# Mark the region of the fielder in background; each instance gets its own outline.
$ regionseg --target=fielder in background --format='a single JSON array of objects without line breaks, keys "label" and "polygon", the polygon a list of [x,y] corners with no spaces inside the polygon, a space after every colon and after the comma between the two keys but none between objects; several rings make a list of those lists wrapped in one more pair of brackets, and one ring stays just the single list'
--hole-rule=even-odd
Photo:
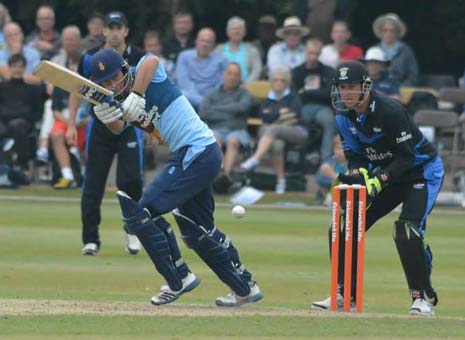
[{"label": "fielder in background", "polygon": [[[118,155],[118,161],[116,173],[116,184],[118,189],[126,191],[133,197],[137,199],[141,197],[143,184],[142,175],[143,168],[142,163],[142,132],[134,127],[129,127],[119,134],[113,134],[97,119],[92,118],[87,128],[86,153],[87,164],[82,186],[81,205],[82,233],[82,239],[84,246],[82,250],[82,255],[97,255],[101,245],[99,230],[101,219],[101,213],[100,208],[108,175],[115,156]],[[144,53],[141,49],[124,42],[129,31],[127,18],[120,12],[110,12],[105,17],[105,26],[103,31],[106,41],[102,47],[89,50],[83,57],[78,68],[78,72],[85,77],[89,78],[90,60],[93,54],[97,52],[102,48],[112,48],[122,55],[129,68],[134,68]],[[77,145],[76,117],[80,100],[76,94],[70,94],[68,129],[66,135],[68,144],[72,146]],[[130,254],[137,254],[140,249],[140,243],[134,235],[126,233],[126,240],[125,249]],[[118,99],[122,95],[116,93]]]},{"label": "fielder in background", "polygon": [[[366,186],[369,199],[366,214],[366,231],[370,228],[375,222],[402,203],[400,218],[394,224],[394,239],[406,277],[412,300],[410,314],[429,316],[434,315],[433,307],[437,304],[438,298],[430,279],[432,268],[432,252],[424,239],[427,218],[433,207],[442,184],[444,173],[442,161],[436,150],[413,123],[409,114],[399,101],[372,91],[372,82],[363,64],[351,61],[342,63],[336,69],[332,90],[332,103],[337,112],[336,117],[337,129],[342,140],[344,152],[348,162],[349,174],[340,174],[337,181],[348,184],[360,184]],[[330,298],[322,301],[314,302],[312,308],[329,310]],[[342,306],[342,296],[338,293],[338,306]],[[343,281],[339,280],[339,292]]]},{"label": "fielder in background", "polygon": [[197,287],[200,281],[189,269],[182,259],[172,228],[165,220],[162,225],[158,222],[163,214],[172,211],[186,245],[195,251],[199,256],[232,291],[227,295],[216,299],[217,306],[235,306],[260,300],[263,296],[251,274],[240,261],[238,252],[228,237],[215,226],[213,215],[215,204],[211,185],[221,168],[221,153],[212,131],[202,121],[176,85],[168,78],[164,69],[155,55],[147,53],[136,66],[134,87],[125,67],[122,57],[112,49],[103,49],[94,55],[90,62],[90,73],[94,81],[115,92],[124,94],[122,105],[104,103],[93,107],[96,115],[116,136],[129,128],[128,124],[144,117],[151,119],[161,139],[165,141],[173,153],[164,168],[147,187],[138,202],[122,190],[117,192],[122,211],[123,219],[128,230],[138,237],[156,268],[166,281],[157,295],[153,296],[151,300],[152,304],[159,305],[171,303],[181,295]]}]

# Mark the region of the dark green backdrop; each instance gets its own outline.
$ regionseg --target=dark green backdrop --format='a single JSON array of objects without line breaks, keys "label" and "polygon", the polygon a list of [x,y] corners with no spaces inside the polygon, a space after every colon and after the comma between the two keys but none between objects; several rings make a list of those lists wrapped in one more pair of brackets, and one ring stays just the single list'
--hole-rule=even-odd
[{"label": "dark green backdrop", "polygon": [[[281,20],[292,11],[291,0],[137,0],[111,0],[107,1],[85,0],[57,0],[45,1],[31,0],[25,1],[9,0],[4,2],[9,8],[14,19],[21,23],[27,33],[34,28],[34,16],[36,8],[41,4],[51,4],[57,11],[57,27],[61,28],[66,24],[77,24],[84,32],[87,15],[95,10],[105,12],[116,9],[124,11],[129,19],[131,31],[130,38],[138,44],[144,31],[150,28],[160,30],[165,37],[170,33],[171,14],[179,10],[189,11],[193,13],[196,21],[196,28],[208,25],[217,31],[219,40],[224,39],[224,27],[226,19],[233,15],[239,15],[247,20],[249,29],[248,38],[253,38],[255,34],[254,25],[258,17],[264,14],[273,13]],[[405,40],[414,48],[420,63],[421,71],[431,73],[450,73],[461,76],[465,67],[465,0],[392,0],[388,1],[368,0],[349,0],[352,8],[350,19],[354,35],[365,49],[376,41],[371,29],[371,23],[377,15],[387,12],[396,12],[406,21],[409,30]]]}]

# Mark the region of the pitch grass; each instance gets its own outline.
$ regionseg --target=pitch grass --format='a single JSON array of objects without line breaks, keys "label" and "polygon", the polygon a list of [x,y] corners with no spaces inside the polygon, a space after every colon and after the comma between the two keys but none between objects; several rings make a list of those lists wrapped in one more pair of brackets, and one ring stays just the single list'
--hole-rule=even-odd
[{"label": "pitch grass", "polygon": [[[428,225],[428,240],[434,252],[434,283],[439,293],[440,302],[435,319],[404,318],[410,303],[404,277],[391,235],[395,214],[388,215],[369,232],[366,252],[365,317],[358,318],[306,316],[193,316],[185,317],[163,316],[112,316],[90,315],[26,316],[0,315],[0,338],[153,338],[172,339],[187,338],[277,338],[288,339],[311,336],[388,338],[401,337],[465,337],[465,292],[463,262],[465,257],[464,238],[464,214],[454,213],[433,214]],[[51,299],[97,301],[125,301],[146,303],[162,283],[145,254],[130,256],[124,253],[119,209],[116,204],[105,204],[103,211],[102,237],[103,243],[99,257],[81,257],[79,203],[30,202],[0,201],[0,299]],[[266,298],[253,308],[267,307],[306,310],[310,302],[327,297],[329,285],[329,264],[327,252],[327,228],[330,216],[329,211],[260,209],[249,208],[245,220],[233,220],[228,208],[217,209],[216,217],[217,225],[227,232],[241,252],[242,259],[253,272]],[[193,253],[182,246],[183,254],[193,270],[202,278],[202,285],[193,292],[182,297],[176,305],[213,305],[215,297],[228,291]],[[371,317],[380,313],[399,314],[400,318],[390,317]]]}]

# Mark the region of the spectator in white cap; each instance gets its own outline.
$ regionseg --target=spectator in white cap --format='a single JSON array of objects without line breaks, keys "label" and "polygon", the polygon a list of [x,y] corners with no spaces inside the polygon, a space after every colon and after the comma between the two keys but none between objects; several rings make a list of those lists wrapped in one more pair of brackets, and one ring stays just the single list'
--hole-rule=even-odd
[{"label": "spectator in white cap", "polygon": [[372,89],[394,98],[399,99],[399,87],[397,83],[390,78],[387,70],[389,63],[382,49],[377,46],[375,46],[368,49],[365,56],[362,60],[364,61],[369,75],[372,80],[373,84]]},{"label": "spectator in white cap", "polygon": [[276,31],[276,36],[284,40],[273,45],[268,52],[267,61],[269,70],[271,71],[275,68],[281,65],[286,65],[292,69],[305,62],[305,51],[304,46],[302,43],[302,38],[310,33],[310,28],[303,26],[299,18],[294,16],[285,19],[283,26]]},{"label": "spectator in white cap", "polygon": [[388,69],[390,77],[401,86],[413,86],[417,84],[419,71],[416,58],[411,48],[401,40],[405,35],[407,31],[407,27],[397,14],[393,13],[388,13],[380,16],[373,22],[373,32],[380,40],[379,46],[384,52],[390,64]]}]

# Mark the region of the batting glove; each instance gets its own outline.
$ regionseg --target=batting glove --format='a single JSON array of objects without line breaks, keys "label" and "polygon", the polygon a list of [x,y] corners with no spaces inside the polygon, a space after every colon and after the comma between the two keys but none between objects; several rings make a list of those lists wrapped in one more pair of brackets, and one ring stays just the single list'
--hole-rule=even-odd
[{"label": "batting glove", "polygon": [[95,114],[100,121],[105,124],[113,123],[119,119],[123,116],[123,113],[120,108],[115,105],[111,105],[108,103],[101,103],[101,104],[94,106],[94,110]]},{"label": "batting glove", "polygon": [[131,92],[128,97],[124,100],[122,104],[123,116],[123,120],[130,123],[138,120],[140,116],[144,114],[145,112],[146,101],[143,96],[135,92]]}]

